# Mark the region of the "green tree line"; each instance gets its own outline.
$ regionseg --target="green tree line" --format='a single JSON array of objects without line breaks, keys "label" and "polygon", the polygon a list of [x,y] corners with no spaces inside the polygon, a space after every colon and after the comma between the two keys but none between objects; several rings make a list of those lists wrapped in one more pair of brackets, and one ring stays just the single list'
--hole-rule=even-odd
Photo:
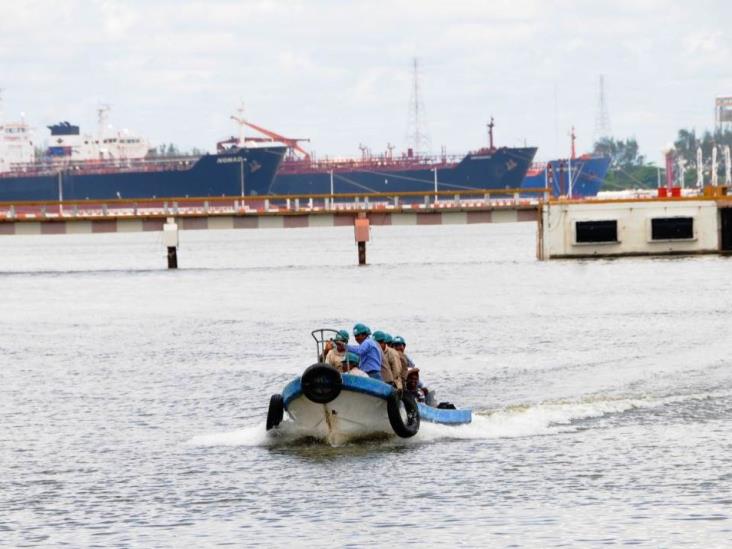
[{"label": "green tree line", "polygon": [[[646,161],[645,157],[639,153],[639,146],[635,138],[617,139],[610,137],[603,137],[596,142],[593,149],[594,154],[610,155],[612,159],[608,173],[603,186],[603,190],[617,190],[633,188],[654,188],[658,185],[659,167]],[[711,178],[713,146],[717,145],[718,164],[717,166],[719,181],[723,181],[724,174],[723,159],[723,149],[726,144],[732,147],[732,131],[728,130],[705,131],[698,135],[694,129],[680,129],[674,142],[677,164],[679,160],[685,164],[684,179],[685,186],[692,186],[696,184],[697,178],[696,156],[698,147],[702,147],[704,180],[708,184]],[[662,181],[665,181],[665,166],[660,166]]]}]

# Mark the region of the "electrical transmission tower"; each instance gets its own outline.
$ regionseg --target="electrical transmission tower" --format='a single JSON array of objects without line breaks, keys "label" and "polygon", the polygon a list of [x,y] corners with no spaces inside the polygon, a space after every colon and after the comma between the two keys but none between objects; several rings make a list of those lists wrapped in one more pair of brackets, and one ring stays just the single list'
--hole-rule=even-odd
[{"label": "electrical transmission tower", "polygon": [[431,141],[426,127],[425,108],[421,96],[418,60],[415,56],[413,60],[413,78],[409,108],[409,115],[407,127],[407,146],[412,149],[415,154],[428,154],[431,149]]},{"label": "electrical transmission tower", "polygon": [[605,93],[605,86],[604,75],[599,75],[599,91],[598,106],[595,124],[595,142],[605,137],[611,137],[611,128]]}]

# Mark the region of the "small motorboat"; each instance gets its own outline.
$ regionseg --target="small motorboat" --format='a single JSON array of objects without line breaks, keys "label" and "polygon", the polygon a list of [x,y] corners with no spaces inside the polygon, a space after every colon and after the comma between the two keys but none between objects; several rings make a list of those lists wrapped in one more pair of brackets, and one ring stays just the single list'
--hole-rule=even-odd
[{"label": "small motorboat", "polygon": [[457,409],[450,403],[435,404],[433,399],[424,403],[416,401],[413,395],[406,391],[401,394],[389,384],[375,379],[343,373],[321,361],[326,341],[332,338],[338,331],[330,329],[319,329],[311,332],[316,344],[318,361],[310,366],[299,376],[286,385],[281,394],[272,394],[269,405],[266,424],[267,430],[279,428],[287,411],[290,426],[297,435],[313,437],[337,445],[351,440],[384,436],[413,437],[419,430],[421,421],[447,425],[458,425],[470,423],[473,415],[469,409]]}]

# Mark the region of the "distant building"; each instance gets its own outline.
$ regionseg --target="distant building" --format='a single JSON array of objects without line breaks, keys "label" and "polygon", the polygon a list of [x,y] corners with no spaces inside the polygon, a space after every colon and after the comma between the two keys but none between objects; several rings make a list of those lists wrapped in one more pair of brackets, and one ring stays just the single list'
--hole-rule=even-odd
[{"label": "distant building", "polygon": [[727,96],[723,97],[717,97],[715,100],[715,129],[724,131],[727,130],[732,130],[732,96]]}]

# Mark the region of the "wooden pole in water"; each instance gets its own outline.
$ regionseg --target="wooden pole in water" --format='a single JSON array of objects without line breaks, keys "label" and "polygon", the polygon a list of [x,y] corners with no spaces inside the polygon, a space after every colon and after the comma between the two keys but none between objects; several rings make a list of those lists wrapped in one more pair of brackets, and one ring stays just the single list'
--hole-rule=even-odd
[{"label": "wooden pole in water", "polygon": [[178,266],[177,261],[177,247],[167,247],[167,255],[168,269],[177,269]]},{"label": "wooden pole in water", "polygon": [[167,249],[167,259],[168,269],[177,269],[178,267],[177,257],[178,237],[178,227],[173,218],[168,218],[163,227],[163,242]]},{"label": "wooden pole in water", "polygon": [[366,216],[365,212],[360,212],[354,223],[354,232],[358,250],[358,257],[359,265],[366,265],[366,244],[369,240],[369,235],[370,225],[369,220]]}]

